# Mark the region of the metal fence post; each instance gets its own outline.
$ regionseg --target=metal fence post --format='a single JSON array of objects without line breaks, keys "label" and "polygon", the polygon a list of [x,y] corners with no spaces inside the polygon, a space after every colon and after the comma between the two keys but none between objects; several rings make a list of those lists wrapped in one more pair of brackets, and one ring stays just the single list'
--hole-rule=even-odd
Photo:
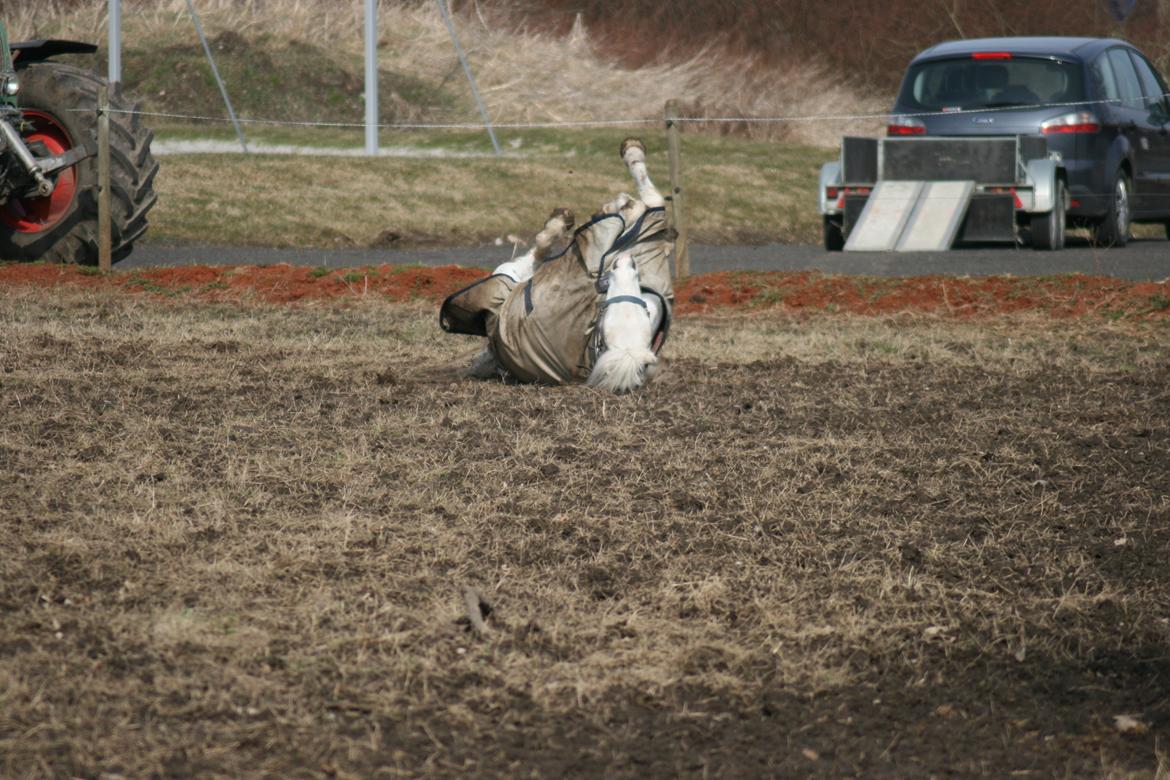
[{"label": "metal fence post", "polygon": [[108,0],[108,80],[111,84],[120,82],[122,69],[121,65],[122,55],[121,14],[121,0]]},{"label": "metal fence post", "polygon": [[98,95],[98,258],[99,270],[103,273],[108,273],[112,267],[112,247],[110,197],[110,168],[109,111],[109,83],[100,85]]},{"label": "metal fence post", "polygon": [[378,29],[377,24],[377,0],[365,0],[365,33],[364,37],[365,61],[365,155],[374,156],[378,154],[378,131],[379,109],[377,50]]},{"label": "metal fence post", "polygon": [[666,102],[665,117],[667,134],[669,161],[672,213],[672,222],[677,233],[675,259],[675,267],[676,277],[681,279],[689,276],[689,255],[684,193],[681,176],[681,163],[680,130],[678,118],[678,101],[673,99]]}]

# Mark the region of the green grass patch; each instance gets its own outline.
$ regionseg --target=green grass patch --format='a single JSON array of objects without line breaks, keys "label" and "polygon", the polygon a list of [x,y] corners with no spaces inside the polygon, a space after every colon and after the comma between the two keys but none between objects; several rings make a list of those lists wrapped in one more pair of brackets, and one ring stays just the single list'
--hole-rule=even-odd
[{"label": "green grass patch", "polygon": [[[160,196],[146,241],[201,243],[210,235],[227,244],[265,246],[378,246],[380,236],[390,231],[402,237],[397,246],[482,244],[513,233],[527,239],[536,232],[553,206],[571,207],[580,223],[618,193],[634,187],[616,152],[628,130],[535,130],[504,134],[506,154],[495,157],[483,132],[408,133],[395,138],[416,149],[445,151],[451,155],[383,158],[218,154],[164,156],[157,184]],[[684,133],[682,175],[692,240],[699,242],[763,242],[817,243],[821,231],[814,196],[819,166],[834,153],[821,148]],[[670,180],[664,131],[656,129],[642,133],[648,147],[650,173],[661,190],[669,191]],[[287,141],[312,138],[313,132],[292,128],[275,131]],[[474,150],[485,156],[457,156]],[[230,130],[218,129],[219,135],[230,138]]]}]

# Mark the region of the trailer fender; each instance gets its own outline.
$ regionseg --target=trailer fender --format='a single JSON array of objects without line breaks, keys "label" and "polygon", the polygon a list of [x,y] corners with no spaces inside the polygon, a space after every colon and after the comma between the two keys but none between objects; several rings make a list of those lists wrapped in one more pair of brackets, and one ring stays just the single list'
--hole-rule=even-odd
[{"label": "trailer fender", "polygon": [[841,163],[839,160],[826,163],[822,166],[819,179],[818,199],[821,215],[837,213],[836,202],[830,203],[826,197],[826,188],[832,186],[839,186],[843,184],[841,177]]},{"label": "trailer fender", "polygon": [[1039,158],[1026,161],[1027,180],[1031,183],[1033,190],[1033,202],[1030,208],[1025,208],[1030,213],[1046,213],[1052,210],[1055,205],[1056,182],[1062,171],[1062,167],[1057,161],[1046,158]]}]

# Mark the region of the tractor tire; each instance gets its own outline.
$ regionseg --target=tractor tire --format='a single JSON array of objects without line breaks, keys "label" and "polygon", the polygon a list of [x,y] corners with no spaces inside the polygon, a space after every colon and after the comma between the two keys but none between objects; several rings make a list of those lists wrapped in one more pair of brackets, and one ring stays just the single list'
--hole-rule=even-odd
[{"label": "tractor tire", "polygon": [[[56,175],[54,192],[46,197],[12,198],[0,206],[0,259],[60,263],[97,264],[98,254],[98,195],[97,123],[98,91],[104,80],[91,72],[56,62],[32,63],[18,72],[21,88],[18,100],[26,122],[25,143],[41,142],[54,155],[88,143],[94,154]],[[157,201],[154,182],[159,166],[149,150],[153,133],[142,125],[138,114],[122,112],[136,109],[117,85],[110,92],[111,224],[113,262],[124,258],[147,227],[146,215]]]}]

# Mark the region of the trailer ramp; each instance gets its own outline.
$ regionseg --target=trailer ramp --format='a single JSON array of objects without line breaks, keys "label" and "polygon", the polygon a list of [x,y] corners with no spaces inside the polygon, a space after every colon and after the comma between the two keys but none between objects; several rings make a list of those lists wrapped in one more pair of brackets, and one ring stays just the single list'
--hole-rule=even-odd
[{"label": "trailer ramp", "polygon": [[930,181],[882,180],[875,186],[844,247],[845,251],[897,251],[902,252],[947,250],[952,246],[968,209],[975,186],[975,181]]}]

